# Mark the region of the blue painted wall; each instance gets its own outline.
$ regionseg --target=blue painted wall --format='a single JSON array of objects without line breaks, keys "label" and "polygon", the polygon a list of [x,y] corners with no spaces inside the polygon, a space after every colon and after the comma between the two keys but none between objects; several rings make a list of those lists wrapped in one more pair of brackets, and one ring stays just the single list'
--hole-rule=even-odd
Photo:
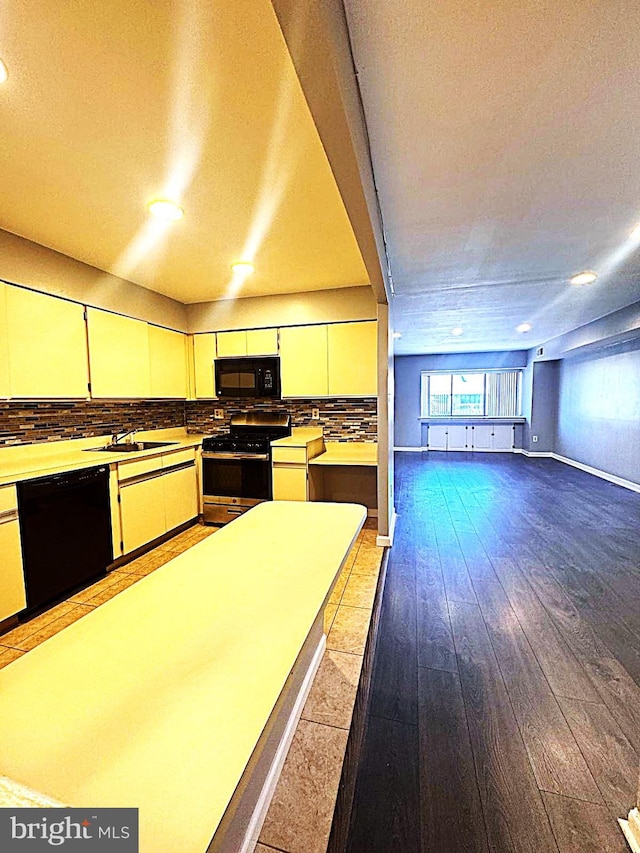
[{"label": "blue painted wall", "polygon": [[457,353],[426,355],[395,356],[395,447],[421,447],[420,394],[420,375],[423,370],[459,370],[525,367],[527,363],[527,350],[506,352]]},{"label": "blue painted wall", "polygon": [[560,362],[558,411],[555,441],[555,452],[563,456],[636,483],[640,483],[640,341],[636,340],[583,357],[566,358]]}]

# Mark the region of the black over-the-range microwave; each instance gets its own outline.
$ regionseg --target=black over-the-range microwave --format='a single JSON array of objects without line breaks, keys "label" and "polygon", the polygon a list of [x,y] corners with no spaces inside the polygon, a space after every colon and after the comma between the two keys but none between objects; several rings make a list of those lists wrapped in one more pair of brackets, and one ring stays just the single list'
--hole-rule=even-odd
[{"label": "black over-the-range microwave", "polygon": [[277,355],[272,357],[249,357],[223,358],[215,360],[215,374],[216,392],[219,397],[261,397],[280,398],[281,394],[280,373],[280,359]]}]

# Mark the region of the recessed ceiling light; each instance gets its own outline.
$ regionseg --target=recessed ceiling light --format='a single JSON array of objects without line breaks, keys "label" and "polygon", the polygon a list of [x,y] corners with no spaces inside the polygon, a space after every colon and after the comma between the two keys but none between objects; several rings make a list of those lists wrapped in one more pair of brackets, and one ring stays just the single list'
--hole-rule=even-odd
[{"label": "recessed ceiling light", "polygon": [[532,328],[531,324],[526,322],[520,324],[516,327],[516,331],[520,333],[524,333],[529,332]]},{"label": "recessed ceiling light", "polygon": [[184,214],[183,210],[179,205],[172,201],[165,199],[157,199],[150,202],[148,205],[149,212],[156,218],[166,221],[176,221],[182,218]]},{"label": "recessed ceiling light", "polygon": [[462,335],[464,331],[462,327],[456,327],[452,329],[450,333],[454,336],[458,336]]},{"label": "recessed ceiling light", "polygon": [[640,224],[639,224],[631,231],[630,235],[630,239],[635,240],[640,240]]},{"label": "recessed ceiling light", "polygon": [[245,276],[251,275],[255,270],[253,263],[246,261],[238,261],[231,265],[233,272]]},{"label": "recessed ceiling light", "polygon": [[0,84],[4,83],[8,78],[8,71],[6,66],[4,62],[0,58]]},{"label": "recessed ceiling light", "polygon": [[577,286],[589,284],[596,280],[598,276],[596,272],[590,271],[585,271],[573,276],[570,280],[570,283]]},{"label": "recessed ceiling light", "polygon": [[397,331],[395,332],[393,332],[393,337],[394,339],[398,339],[402,338],[402,333]]}]

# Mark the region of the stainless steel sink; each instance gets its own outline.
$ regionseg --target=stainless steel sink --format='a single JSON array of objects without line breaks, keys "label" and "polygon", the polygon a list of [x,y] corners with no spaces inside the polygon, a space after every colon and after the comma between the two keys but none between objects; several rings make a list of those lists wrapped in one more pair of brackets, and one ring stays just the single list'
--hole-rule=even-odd
[{"label": "stainless steel sink", "polygon": [[102,447],[87,449],[91,452],[99,451],[124,453],[131,452],[139,452],[166,446],[179,444],[176,442],[166,442],[144,441],[138,441],[138,442],[110,444]]}]

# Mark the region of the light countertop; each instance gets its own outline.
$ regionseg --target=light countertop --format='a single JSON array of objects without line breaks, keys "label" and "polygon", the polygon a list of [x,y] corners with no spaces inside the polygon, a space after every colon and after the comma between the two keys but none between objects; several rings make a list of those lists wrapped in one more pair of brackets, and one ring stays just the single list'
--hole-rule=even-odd
[{"label": "light countertop", "polygon": [[9,446],[0,448],[0,485],[62,472],[146,457],[181,449],[200,445],[204,435],[188,434],[184,428],[141,431],[136,433],[137,440],[147,440],[175,442],[167,446],[133,453],[99,452],[93,453],[89,450],[110,443],[111,436],[107,434],[88,438]]},{"label": "light countertop", "polygon": [[323,431],[321,428],[293,427],[291,435],[271,442],[271,447],[305,447],[313,442],[323,438]]},{"label": "light countertop", "polygon": [[0,671],[0,773],[59,801],[83,807],[139,807],[142,853],[203,853],[222,816],[306,638],[363,523],[365,508],[352,504],[270,502],[259,505]]},{"label": "light countertop", "polygon": [[353,442],[325,442],[325,451],[309,461],[309,465],[336,465],[351,466],[355,465],[370,466],[377,466],[377,443]]}]

